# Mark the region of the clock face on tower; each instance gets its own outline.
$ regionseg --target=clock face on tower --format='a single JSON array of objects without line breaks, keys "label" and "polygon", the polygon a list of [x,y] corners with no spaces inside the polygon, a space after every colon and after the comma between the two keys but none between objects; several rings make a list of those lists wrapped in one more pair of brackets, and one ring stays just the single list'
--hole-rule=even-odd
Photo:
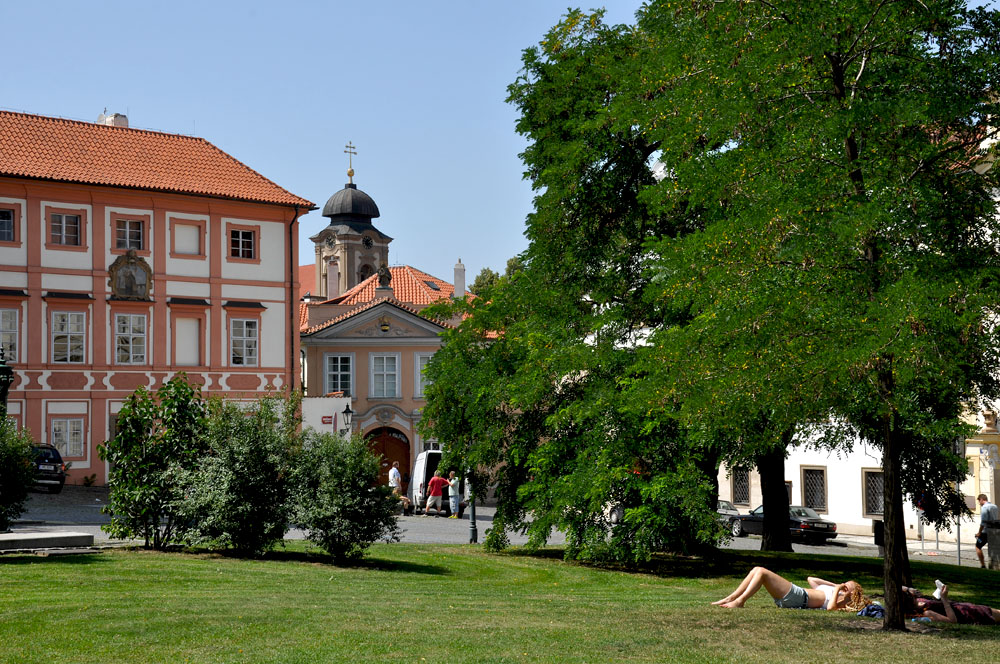
[{"label": "clock face on tower", "polygon": [[369,236],[364,236],[362,240],[362,243],[365,249],[371,249],[373,245],[373,241],[371,237]]}]

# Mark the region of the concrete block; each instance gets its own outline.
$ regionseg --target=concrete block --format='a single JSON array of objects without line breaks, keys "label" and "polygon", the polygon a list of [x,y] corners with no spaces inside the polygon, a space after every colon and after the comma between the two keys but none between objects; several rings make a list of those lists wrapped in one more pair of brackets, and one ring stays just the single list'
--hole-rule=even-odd
[{"label": "concrete block", "polygon": [[14,550],[52,548],[83,547],[91,547],[94,543],[94,535],[86,533],[66,531],[18,531],[9,533],[0,533],[0,550]]}]

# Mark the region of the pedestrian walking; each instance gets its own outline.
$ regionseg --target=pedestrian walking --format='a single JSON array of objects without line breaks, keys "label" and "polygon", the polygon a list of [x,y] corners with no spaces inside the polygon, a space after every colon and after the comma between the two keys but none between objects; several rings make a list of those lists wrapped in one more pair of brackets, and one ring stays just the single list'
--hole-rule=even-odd
[{"label": "pedestrian walking", "polygon": [[457,519],[459,511],[461,497],[460,490],[460,478],[456,477],[456,472],[453,470],[450,471],[448,480],[449,488],[450,506],[451,514],[449,518]]},{"label": "pedestrian walking", "polygon": [[986,567],[983,549],[987,542],[987,530],[990,522],[1000,520],[1000,511],[997,506],[989,501],[986,494],[980,494],[977,498],[981,511],[980,527],[977,533],[975,546],[978,559],[982,568]]},{"label": "pedestrian walking", "polygon": [[448,481],[441,476],[441,470],[435,470],[434,475],[428,483],[428,495],[424,510],[423,516],[428,516],[430,508],[433,506],[437,509],[437,516],[440,516],[441,512],[443,488],[448,485]]}]

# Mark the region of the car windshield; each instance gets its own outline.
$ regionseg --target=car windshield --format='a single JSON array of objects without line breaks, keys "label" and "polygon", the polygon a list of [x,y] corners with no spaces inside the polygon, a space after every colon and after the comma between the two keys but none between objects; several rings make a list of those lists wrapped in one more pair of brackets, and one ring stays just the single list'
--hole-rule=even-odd
[{"label": "car windshield", "polygon": [[735,511],[735,508],[731,502],[723,500],[718,501],[718,510],[724,510]]},{"label": "car windshield", "polygon": [[58,451],[53,448],[41,447],[36,447],[35,450],[36,460],[42,462],[57,463],[61,463],[61,457]]},{"label": "car windshield", "polygon": [[809,518],[819,518],[819,516],[813,509],[806,507],[790,507],[790,514],[794,516]]}]

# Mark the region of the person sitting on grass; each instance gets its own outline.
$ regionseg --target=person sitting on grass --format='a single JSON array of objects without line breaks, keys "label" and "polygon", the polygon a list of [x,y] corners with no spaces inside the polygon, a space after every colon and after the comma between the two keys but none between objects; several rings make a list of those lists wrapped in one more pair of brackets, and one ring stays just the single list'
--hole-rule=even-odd
[{"label": "person sitting on grass", "polygon": [[913,588],[903,587],[904,593],[903,613],[908,617],[917,618],[928,618],[933,621],[963,624],[996,625],[1000,623],[1000,610],[988,606],[962,602],[950,602],[947,585],[942,585],[940,591],[940,600],[925,597]]},{"label": "person sitting on grass", "polygon": [[860,584],[852,580],[837,584],[815,577],[808,577],[809,588],[805,589],[794,584],[775,573],[762,567],[754,567],[735,591],[726,597],[711,604],[727,608],[742,608],[748,599],[758,592],[762,587],[770,594],[779,608],[790,608],[858,611],[869,603]]}]

